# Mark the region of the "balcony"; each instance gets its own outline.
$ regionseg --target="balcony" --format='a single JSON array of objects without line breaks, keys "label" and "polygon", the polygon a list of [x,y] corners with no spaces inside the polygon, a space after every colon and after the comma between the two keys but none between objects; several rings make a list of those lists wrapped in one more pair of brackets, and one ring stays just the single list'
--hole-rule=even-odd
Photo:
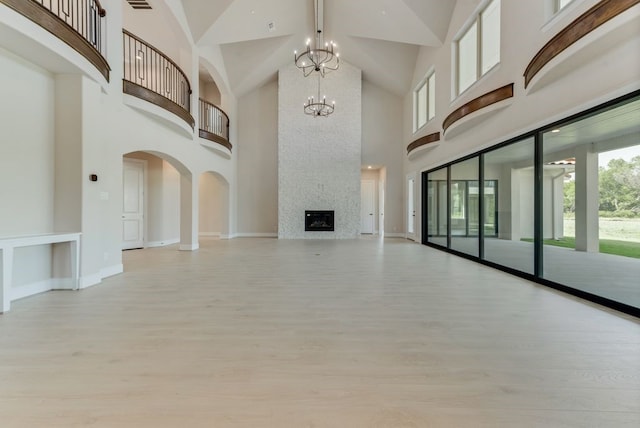
[{"label": "balcony", "polygon": [[27,18],[54,35],[82,55],[109,81],[110,67],[105,58],[106,54],[106,11],[97,0],[0,0],[0,3],[5,5]]},{"label": "balcony", "polygon": [[156,48],[127,31],[123,29],[123,47],[124,65],[123,92],[127,94],[144,100],[170,112],[182,119],[193,129],[196,122],[190,112],[191,87],[186,75],[177,64]]},{"label": "balcony", "polygon": [[229,119],[226,113],[216,106],[202,99],[199,99],[199,137],[217,143],[225,147],[231,152],[232,145],[229,141]]}]

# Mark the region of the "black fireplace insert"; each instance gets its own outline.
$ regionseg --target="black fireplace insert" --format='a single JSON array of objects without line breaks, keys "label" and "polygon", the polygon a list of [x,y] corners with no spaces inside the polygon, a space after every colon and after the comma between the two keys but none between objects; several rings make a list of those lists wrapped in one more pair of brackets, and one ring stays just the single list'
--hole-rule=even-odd
[{"label": "black fireplace insert", "polygon": [[334,211],[322,210],[324,211],[313,211],[309,210],[305,212],[305,231],[334,231]]}]

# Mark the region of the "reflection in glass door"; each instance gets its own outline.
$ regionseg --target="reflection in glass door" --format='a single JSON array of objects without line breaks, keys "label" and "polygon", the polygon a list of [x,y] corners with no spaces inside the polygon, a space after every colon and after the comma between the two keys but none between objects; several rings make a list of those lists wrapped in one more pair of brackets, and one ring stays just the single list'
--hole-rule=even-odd
[{"label": "reflection in glass door", "polygon": [[413,237],[415,233],[415,177],[408,178],[407,187],[407,233],[409,237]]},{"label": "reflection in glass door", "polygon": [[452,181],[451,186],[451,232],[452,236],[460,235],[463,236],[467,235],[467,181]]},{"label": "reflection in glass door", "polygon": [[479,208],[479,157],[474,157],[451,165],[451,226],[451,249],[475,256],[479,255],[479,219],[480,213]]},{"label": "reflection in glass door", "polygon": [[427,179],[424,188],[426,188],[426,205],[427,227],[427,242],[443,246],[447,246],[447,223],[448,219],[447,194],[447,169],[443,168],[427,174]]},{"label": "reflection in glass door", "polygon": [[437,206],[438,232],[437,234],[446,238],[447,234],[448,221],[447,206],[447,181],[438,181],[438,201]]},{"label": "reflection in glass door", "polygon": [[534,274],[534,247],[533,243],[534,229],[534,138],[528,138],[484,153],[484,175],[485,179],[484,198],[484,259],[523,272]]},{"label": "reflection in glass door", "polygon": [[484,233],[485,237],[495,237],[498,233],[498,227],[497,220],[498,220],[496,203],[497,193],[497,187],[498,185],[497,180],[485,180],[484,189]]}]

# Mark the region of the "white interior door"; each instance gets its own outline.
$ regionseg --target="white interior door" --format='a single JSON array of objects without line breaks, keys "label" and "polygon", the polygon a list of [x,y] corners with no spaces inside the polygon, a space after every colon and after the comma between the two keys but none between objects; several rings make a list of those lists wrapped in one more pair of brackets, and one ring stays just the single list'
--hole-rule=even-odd
[{"label": "white interior door", "polygon": [[129,159],[125,159],[123,163],[123,185],[122,236],[122,249],[144,248],[144,162]]},{"label": "white interior door", "polygon": [[385,183],[382,181],[379,182],[378,197],[378,209],[379,213],[378,232],[380,236],[384,236],[385,232],[385,221],[384,217],[385,205]]},{"label": "white interior door", "polygon": [[361,180],[361,234],[373,234],[374,230],[375,216],[374,217],[375,205],[375,180]]},{"label": "white interior door", "polygon": [[407,181],[407,237],[415,240],[415,222],[416,218],[415,203],[415,177],[409,177]]}]

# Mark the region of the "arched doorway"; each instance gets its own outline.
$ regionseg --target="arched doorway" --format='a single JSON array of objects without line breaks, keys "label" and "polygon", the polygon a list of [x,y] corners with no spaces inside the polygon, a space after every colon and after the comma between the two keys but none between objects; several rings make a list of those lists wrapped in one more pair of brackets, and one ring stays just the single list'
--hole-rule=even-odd
[{"label": "arched doorway", "polygon": [[194,250],[198,248],[197,235],[197,210],[198,198],[192,178],[192,174],[184,164],[172,157],[163,153],[151,151],[135,151],[123,155],[122,196],[122,249],[155,247],[180,243],[180,250]]}]

